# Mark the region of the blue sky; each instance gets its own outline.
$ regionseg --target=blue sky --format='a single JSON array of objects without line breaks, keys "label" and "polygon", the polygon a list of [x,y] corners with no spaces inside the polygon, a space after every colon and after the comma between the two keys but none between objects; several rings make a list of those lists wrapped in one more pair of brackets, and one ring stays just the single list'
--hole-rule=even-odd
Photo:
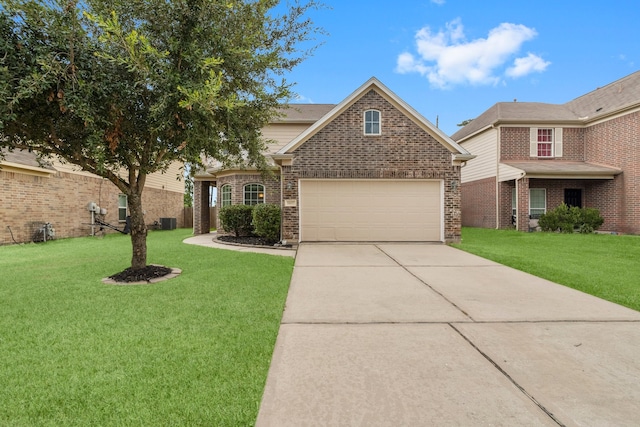
[{"label": "blue sky", "polygon": [[587,1],[561,0],[512,1],[410,0],[324,0],[329,9],[314,11],[309,16],[329,34],[317,38],[322,44],[314,54],[287,76],[288,81],[295,82],[300,103],[339,103],[373,75],[429,120],[450,135],[459,129],[456,124],[479,115],[496,102],[513,101],[564,103],[640,69],[640,5],[634,0]]}]

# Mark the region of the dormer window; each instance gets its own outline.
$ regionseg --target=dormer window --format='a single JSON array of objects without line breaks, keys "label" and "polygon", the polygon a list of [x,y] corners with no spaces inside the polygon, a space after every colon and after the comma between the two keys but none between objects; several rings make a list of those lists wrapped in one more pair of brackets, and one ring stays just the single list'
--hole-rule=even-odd
[{"label": "dormer window", "polygon": [[364,135],[380,135],[381,133],[380,112],[376,110],[367,110],[364,114]]}]

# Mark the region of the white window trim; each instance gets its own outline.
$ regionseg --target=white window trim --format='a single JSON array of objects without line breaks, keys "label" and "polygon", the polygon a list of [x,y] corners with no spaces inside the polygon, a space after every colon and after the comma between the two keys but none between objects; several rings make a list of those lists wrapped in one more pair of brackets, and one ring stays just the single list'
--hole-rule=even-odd
[{"label": "white window trim", "polygon": [[262,188],[262,192],[263,196],[261,201],[259,198],[257,204],[262,204],[266,203],[266,194],[265,187],[263,184],[257,183],[248,183],[243,186],[243,204],[247,205],[246,191],[246,187],[253,185],[257,185],[261,187]]},{"label": "white window trim", "polygon": [[545,188],[530,188],[529,191],[529,217],[531,218],[533,214],[532,215],[532,211],[531,200],[532,200],[531,193],[533,191],[542,191],[544,194],[544,208],[534,208],[538,210],[543,209],[545,214],[547,211],[547,192]]},{"label": "white window trim", "polygon": [[[545,127],[542,126],[538,127],[534,127],[530,128],[530,157],[541,158],[559,158],[563,156],[563,128],[557,128]],[[538,156],[538,129],[552,129],[551,156]]]},{"label": "white window trim", "polygon": [[[126,194],[119,194],[118,197],[118,222],[122,223],[126,222],[126,218],[128,214],[128,199]],[[124,214],[125,219],[120,219],[120,213],[124,208],[125,216]],[[124,206],[121,205],[119,201],[124,200]]]},{"label": "white window trim", "polygon": [[[363,132],[365,136],[377,136],[381,135],[382,125],[382,115],[380,111],[375,109],[369,109],[363,112]],[[376,133],[367,133],[367,123],[366,117],[368,112],[374,112],[378,113],[378,132]],[[369,123],[375,123],[373,121]]]},{"label": "white window trim", "polygon": [[[225,184],[221,187],[220,192],[221,196],[220,201],[221,207],[228,206],[232,205],[232,188],[230,184]],[[225,204],[225,198],[224,200],[225,194],[225,189],[229,187],[229,194],[228,192],[229,197],[228,204]]]}]

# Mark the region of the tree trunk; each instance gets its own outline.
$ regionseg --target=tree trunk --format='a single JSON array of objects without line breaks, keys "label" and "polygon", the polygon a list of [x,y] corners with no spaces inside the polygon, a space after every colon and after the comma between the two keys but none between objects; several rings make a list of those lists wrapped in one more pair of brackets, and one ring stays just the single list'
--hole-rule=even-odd
[{"label": "tree trunk", "polygon": [[142,200],[141,195],[134,192],[132,194],[128,194],[127,196],[130,218],[132,249],[131,269],[140,269],[146,267],[147,263],[147,248],[146,244],[147,230],[144,218],[142,206]]}]

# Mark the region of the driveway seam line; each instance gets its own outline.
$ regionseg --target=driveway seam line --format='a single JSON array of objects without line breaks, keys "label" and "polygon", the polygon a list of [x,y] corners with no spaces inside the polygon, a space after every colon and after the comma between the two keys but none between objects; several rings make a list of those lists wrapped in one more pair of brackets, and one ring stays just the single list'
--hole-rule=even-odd
[{"label": "driveway seam line", "polygon": [[478,324],[476,325],[525,324],[587,324],[610,323],[640,323],[640,320],[578,320],[574,319],[568,320],[497,320],[493,321],[487,320],[483,320],[479,321],[470,319],[469,321],[384,321],[287,321],[282,321],[281,324],[286,325],[436,325],[440,324],[453,325],[459,325]]},{"label": "driveway seam line", "polygon": [[559,420],[556,416],[532,395],[512,377],[496,362],[487,354],[484,352],[457,328],[451,323],[448,325],[463,338],[470,345],[490,363],[509,381],[525,395],[529,399],[557,424],[562,427],[566,427],[566,425]]},{"label": "driveway seam line", "polygon": [[448,298],[443,294],[434,288],[411,271],[404,265],[399,262],[395,258],[390,255],[377,245],[374,246],[392,260],[400,267],[416,279],[434,292],[462,313],[473,322],[476,321],[468,313]]}]

